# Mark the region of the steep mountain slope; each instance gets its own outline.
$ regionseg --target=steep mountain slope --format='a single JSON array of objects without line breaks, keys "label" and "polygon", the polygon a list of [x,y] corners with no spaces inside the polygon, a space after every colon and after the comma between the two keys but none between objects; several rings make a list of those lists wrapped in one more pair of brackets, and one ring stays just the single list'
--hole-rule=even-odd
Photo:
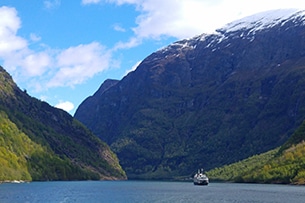
[{"label": "steep mountain slope", "polygon": [[125,174],[120,165],[116,156],[110,149],[108,145],[104,143],[80,123],[67,113],[29,96],[26,92],[19,89],[5,70],[0,66],[0,161],[1,165],[0,170],[0,180],[12,180],[16,179],[25,180],[71,180],[94,179],[126,179]]},{"label": "steep mountain slope", "polygon": [[293,10],[278,10],[258,14],[229,24],[212,34],[205,34],[189,39],[179,41],[150,55],[139,65],[135,71],[129,74],[120,81],[100,94],[93,96],[95,102],[94,106],[87,100],[82,103],[77,110],[75,116],[97,135],[108,143],[117,154],[125,171],[130,178],[170,178],[189,175],[199,167],[209,169],[240,160],[255,154],[267,151],[283,144],[305,117],[305,37],[304,12]]}]

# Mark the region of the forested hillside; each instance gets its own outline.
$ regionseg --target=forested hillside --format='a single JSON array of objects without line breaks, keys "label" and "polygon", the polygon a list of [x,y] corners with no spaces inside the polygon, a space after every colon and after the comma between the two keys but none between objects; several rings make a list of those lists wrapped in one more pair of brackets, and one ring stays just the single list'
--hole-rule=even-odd
[{"label": "forested hillside", "polygon": [[286,143],[281,147],[259,155],[254,156],[240,162],[229,165],[219,168],[214,169],[208,172],[209,177],[213,180],[240,182],[272,183],[299,184],[305,185],[305,121],[301,125]]},{"label": "forested hillside", "polygon": [[24,91],[20,90],[6,71],[0,66],[0,166],[0,181],[13,180],[85,180],[92,179],[96,180],[103,179],[126,179],[126,176],[120,165],[116,156],[110,149],[108,145],[103,142],[93,134],[79,122],[63,110],[57,109],[44,102],[38,100],[30,96]]}]

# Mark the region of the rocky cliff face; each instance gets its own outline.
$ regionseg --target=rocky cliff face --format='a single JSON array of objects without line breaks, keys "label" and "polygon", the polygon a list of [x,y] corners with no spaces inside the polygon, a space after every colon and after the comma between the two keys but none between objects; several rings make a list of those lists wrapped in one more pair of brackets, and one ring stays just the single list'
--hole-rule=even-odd
[{"label": "rocky cliff face", "polygon": [[212,34],[204,34],[190,39],[179,41],[150,55],[131,73],[111,87],[99,94],[93,95],[95,102],[93,107],[87,100],[82,103],[77,110],[75,116],[103,140],[105,140],[118,155],[122,165],[130,178],[171,178],[190,174],[199,167],[209,169],[240,160],[254,154],[260,153],[281,145],[305,117],[305,91],[303,87],[305,83],[305,37],[304,12],[292,10],[279,10],[259,14],[231,23]]}]

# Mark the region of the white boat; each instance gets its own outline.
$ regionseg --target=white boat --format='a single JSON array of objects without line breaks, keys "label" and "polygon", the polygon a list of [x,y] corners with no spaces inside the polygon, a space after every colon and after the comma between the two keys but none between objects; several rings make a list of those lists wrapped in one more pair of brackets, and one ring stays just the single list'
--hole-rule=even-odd
[{"label": "white boat", "polygon": [[195,174],[193,179],[194,185],[207,185],[209,184],[209,180],[207,176],[204,172],[203,169],[199,169],[197,173]]}]

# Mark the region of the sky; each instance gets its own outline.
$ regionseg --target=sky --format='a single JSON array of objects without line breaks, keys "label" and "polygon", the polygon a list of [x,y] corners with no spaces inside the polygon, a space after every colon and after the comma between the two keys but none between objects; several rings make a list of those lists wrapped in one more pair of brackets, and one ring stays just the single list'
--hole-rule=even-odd
[{"label": "sky", "polygon": [[178,40],[197,36],[203,33],[210,33],[230,22],[259,12],[276,9],[292,8],[305,9],[305,2],[298,0],[212,0],[25,0],[0,0],[0,64],[13,78],[19,87],[33,97],[47,102],[51,105],[65,110],[72,115],[83,100],[94,94],[103,82],[107,79],[121,79],[129,72],[135,69],[140,62],[152,53]]}]

